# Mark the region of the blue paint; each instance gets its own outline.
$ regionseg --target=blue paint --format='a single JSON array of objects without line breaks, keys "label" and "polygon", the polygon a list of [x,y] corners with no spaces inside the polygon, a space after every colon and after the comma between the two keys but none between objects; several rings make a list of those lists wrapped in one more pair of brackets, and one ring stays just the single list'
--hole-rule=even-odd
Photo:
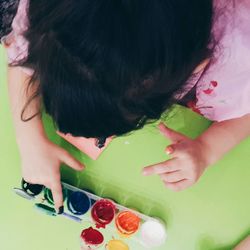
[{"label": "blue paint", "polygon": [[77,192],[72,192],[68,197],[67,204],[69,211],[76,215],[82,215],[86,213],[90,208],[91,207],[91,203],[90,199],[86,194],[82,192],[76,191]]}]

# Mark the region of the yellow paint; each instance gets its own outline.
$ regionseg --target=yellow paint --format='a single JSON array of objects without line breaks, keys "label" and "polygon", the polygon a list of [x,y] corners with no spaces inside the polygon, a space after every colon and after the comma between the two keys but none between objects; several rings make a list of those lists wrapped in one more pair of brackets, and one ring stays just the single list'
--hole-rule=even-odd
[{"label": "yellow paint", "polygon": [[109,250],[129,250],[129,248],[127,244],[119,240],[117,240],[113,239],[115,240],[110,240],[106,246],[106,249]]}]

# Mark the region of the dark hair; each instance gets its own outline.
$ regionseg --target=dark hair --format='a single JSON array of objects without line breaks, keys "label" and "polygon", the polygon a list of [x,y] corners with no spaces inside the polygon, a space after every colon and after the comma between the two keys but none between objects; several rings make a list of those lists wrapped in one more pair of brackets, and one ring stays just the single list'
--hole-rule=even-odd
[{"label": "dark hair", "polygon": [[31,81],[34,85],[36,79],[38,86],[34,98],[38,96],[42,98],[46,110],[53,118],[61,132],[70,133],[76,136],[97,137],[123,134],[142,127],[149,120],[158,119],[165,110],[177,101],[175,95],[185,87],[195,68],[204,60],[211,57],[213,51],[210,47],[213,11],[213,0],[80,0],[76,1],[66,0],[51,0],[49,1],[30,1],[28,14],[30,26],[25,36],[29,42],[29,55],[23,65],[32,68],[35,72]]}]

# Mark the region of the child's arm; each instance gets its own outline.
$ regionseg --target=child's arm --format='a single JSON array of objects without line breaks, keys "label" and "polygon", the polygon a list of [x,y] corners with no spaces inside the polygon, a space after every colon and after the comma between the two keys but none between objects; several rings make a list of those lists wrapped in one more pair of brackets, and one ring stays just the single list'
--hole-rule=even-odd
[{"label": "child's arm", "polygon": [[229,151],[238,144],[244,139],[250,135],[250,114],[237,119],[233,119],[221,122],[217,122],[213,123],[209,129],[204,132],[201,136],[197,138],[203,146],[207,148],[207,161],[207,165],[211,165],[220,159],[223,155]]},{"label": "child's arm", "polygon": [[[31,89],[26,95],[26,90],[29,78],[19,67],[13,67],[8,69],[9,87],[9,93],[17,141],[21,155],[22,173],[23,178],[29,183],[42,184],[48,187],[52,190],[55,205],[57,209],[63,204],[62,197],[62,193],[60,179],[60,163],[63,162],[77,170],[81,170],[83,166],[67,152],[47,139],[40,116],[39,115],[27,122],[23,122],[21,119],[21,113],[24,106],[27,101],[32,94],[34,90]],[[25,117],[29,117],[39,111],[40,101],[37,97],[32,103],[27,110]]]},{"label": "child's arm", "polygon": [[167,147],[166,153],[171,155],[172,159],[166,161],[152,166],[146,167],[143,172],[144,175],[159,174],[167,187],[175,191],[180,191],[194,184],[199,178],[207,167],[213,164],[221,158],[225,154],[244,139],[250,135],[250,115],[245,115],[243,117],[226,121],[213,123],[206,131],[197,138],[193,140],[166,127],[162,123],[159,127],[164,136],[165,136],[171,140],[173,144]]},{"label": "child's arm", "polygon": [[237,247],[233,249],[236,250],[249,250],[250,248],[250,236],[247,237],[247,238],[243,240],[240,244],[236,246]]}]

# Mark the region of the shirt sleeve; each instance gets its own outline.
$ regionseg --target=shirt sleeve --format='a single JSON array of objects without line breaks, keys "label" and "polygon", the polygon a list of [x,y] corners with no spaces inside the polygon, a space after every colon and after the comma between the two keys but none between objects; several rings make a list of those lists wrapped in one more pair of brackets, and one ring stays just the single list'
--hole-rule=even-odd
[{"label": "shirt sleeve", "polygon": [[[28,0],[20,0],[16,16],[14,18],[12,24],[12,31],[7,35],[2,38],[2,42],[4,45],[6,49],[7,53],[8,62],[10,65],[14,65],[19,63],[23,61],[27,58],[28,54],[28,47],[29,43],[28,42],[23,35],[26,30],[27,32],[28,26],[28,19],[27,15],[28,5]],[[33,71],[30,69],[22,67],[23,70],[26,74],[31,75],[33,74]]]}]

